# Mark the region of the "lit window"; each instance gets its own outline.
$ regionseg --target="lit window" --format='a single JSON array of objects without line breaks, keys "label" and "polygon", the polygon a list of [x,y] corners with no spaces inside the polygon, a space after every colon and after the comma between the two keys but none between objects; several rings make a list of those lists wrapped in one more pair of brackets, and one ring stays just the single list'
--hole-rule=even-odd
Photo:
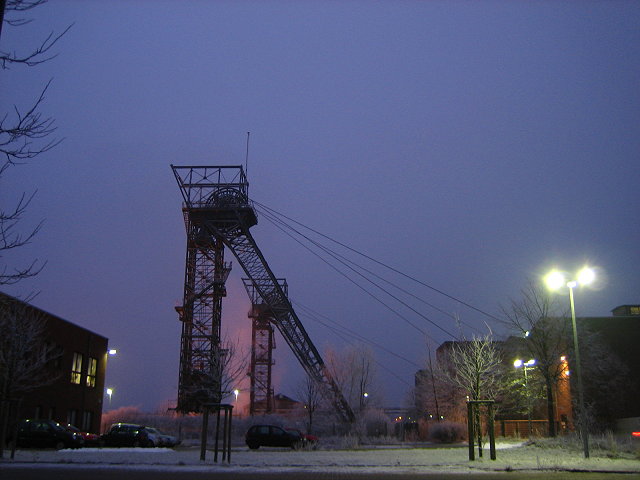
[{"label": "lit window", "polygon": [[71,375],[71,383],[80,385],[81,381],[81,375],[83,358],[82,354],[76,352],[73,356],[72,368]]},{"label": "lit window", "polygon": [[91,388],[95,387],[96,383],[97,363],[97,359],[89,357],[88,362],[88,369],[87,373],[86,386]]}]

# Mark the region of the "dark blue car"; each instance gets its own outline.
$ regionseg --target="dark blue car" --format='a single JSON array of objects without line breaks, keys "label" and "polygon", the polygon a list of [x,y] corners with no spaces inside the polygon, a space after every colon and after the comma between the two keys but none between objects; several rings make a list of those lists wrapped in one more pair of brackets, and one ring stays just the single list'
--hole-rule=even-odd
[{"label": "dark blue car", "polygon": [[42,419],[27,419],[22,421],[18,424],[17,433],[17,440],[16,444],[18,447],[33,448],[53,448],[57,449],[70,448],[81,448],[84,444],[84,440],[82,436],[68,431],[58,423],[52,420]]},{"label": "dark blue car", "polygon": [[304,446],[304,439],[300,433],[294,430],[290,431],[274,425],[253,425],[247,432],[245,436],[245,442],[250,449],[257,449],[261,446],[278,447],[289,447],[295,449]]}]

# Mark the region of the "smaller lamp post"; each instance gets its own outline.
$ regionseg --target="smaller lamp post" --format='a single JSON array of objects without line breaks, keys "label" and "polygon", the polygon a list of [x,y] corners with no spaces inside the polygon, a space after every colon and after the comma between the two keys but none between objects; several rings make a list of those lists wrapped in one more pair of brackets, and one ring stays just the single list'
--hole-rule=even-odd
[{"label": "smaller lamp post", "polygon": [[113,389],[111,388],[107,388],[106,391],[107,396],[108,394],[109,400],[109,406],[111,406],[111,402],[113,391]]},{"label": "smaller lamp post", "polygon": [[528,376],[527,371],[529,368],[533,368],[536,362],[535,359],[531,359],[527,362],[523,362],[520,358],[514,361],[514,367],[519,368],[523,367],[524,373],[524,382],[525,392],[527,403],[527,409],[528,429],[529,437],[531,437],[532,433],[531,403],[530,394],[528,384]]}]

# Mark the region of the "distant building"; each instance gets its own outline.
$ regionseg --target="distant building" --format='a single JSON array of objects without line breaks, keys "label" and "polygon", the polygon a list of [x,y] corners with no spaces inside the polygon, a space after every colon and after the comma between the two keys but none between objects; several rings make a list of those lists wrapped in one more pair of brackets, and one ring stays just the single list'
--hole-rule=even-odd
[{"label": "distant building", "polygon": [[279,393],[274,396],[274,413],[281,415],[287,416],[294,415],[300,412],[300,410],[304,408],[304,404],[287,396],[283,394]]},{"label": "distant building", "polygon": [[46,367],[51,374],[52,382],[47,385],[31,390],[24,394],[18,404],[17,418],[33,418],[52,419],[62,424],[71,423],[84,431],[99,432],[102,412],[107,358],[108,339],[100,335],[39,309],[20,300],[0,292],[0,310],[18,306],[20,315],[44,322],[44,343],[56,354]]},{"label": "distant building", "polygon": [[[640,305],[622,305],[613,309],[610,317],[580,317],[576,319],[580,344],[582,373],[585,401],[597,428],[610,428],[616,420],[640,416],[640,369]],[[439,382],[427,368],[415,373],[417,411],[428,419],[443,415],[456,422],[464,421],[465,411],[462,407],[461,393]],[[566,353],[558,358],[558,364],[563,372],[553,390],[554,409],[558,431],[573,428],[573,404],[577,395],[571,374],[573,370],[569,356],[572,348],[571,338],[567,338]],[[523,345],[526,339],[518,337],[510,337],[504,342],[495,342],[505,355],[503,359],[505,371],[512,367],[514,358],[522,358],[526,350]],[[522,415],[513,415],[508,412],[508,405],[505,401],[501,406],[499,417],[502,422],[502,429],[511,435],[510,428],[520,428],[517,434],[526,435],[528,427]],[[545,399],[539,399],[533,410],[534,428],[543,427],[541,422],[546,419]],[[436,352],[436,361],[442,361],[455,342],[448,341],[439,346]],[[565,317],[550,320],[570,322]]]},{"label": "distant building", "polygon": [[[585,401],[594,400],[598,415],[609,420],[633,417],[640,417],[640,369],[640,305],[620,305],[612,310],[612,316],[604,317],[582,317],[577,319],[578,329],[584,329],[594,336],[607,347],[607,354],[611,357],[615,357],[614,369],[617,363],[619,369],[624,370],[624,383],[611,386],[608,391],[590,383],[588,378],[583,373],[583,382],[585,386]],[[596,367],[599,365],[584,365],[583,370]],[[582,343],[580,349],[582,355]]]}]

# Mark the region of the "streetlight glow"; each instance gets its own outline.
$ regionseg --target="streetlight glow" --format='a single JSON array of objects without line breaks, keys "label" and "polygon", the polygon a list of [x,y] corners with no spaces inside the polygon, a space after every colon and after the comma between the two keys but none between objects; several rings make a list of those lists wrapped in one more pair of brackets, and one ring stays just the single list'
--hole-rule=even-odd
[{"label": "streetlight glow", "polygon": [[519,368],[523,366],[526,367],[531,367],[535,365],[536,364],[536,360],[535,359],[531,359],[526,362],[524,362],[520,359],[516,359],[513,364],[515,368]]},{"label": "streetlight glow", "polygon": [[565,274],[558,270],[554,270],[547,274],[544,279],[545,283],[550,290],[557,290],[562,287],[566,286],[570,288],[574,288],[579,285],[587,285],[593,283],[596,278],[596,274],[594,269],[587,266],[584,266],[577,274],[575,280],[567,281]]},{"label": "streetlight glow", "polygon": [[546,285],[552,290],[556,290],[566,285],[565,275],[561,271],[555,270],[546,275],[545,280]]},{"label": "streetlight glow", "polygon": [[110,349],[108,352],[109,355],[115,355],[117,354],[117,350],[115,349]]},{"label": "streetlight glow", "polygon": [[581,269],[577,276],[578,282],[582,285],[587,285],[591,283],[595,280],[595,272],[592,268],[588,267],[583,267],[585,268]]}]

